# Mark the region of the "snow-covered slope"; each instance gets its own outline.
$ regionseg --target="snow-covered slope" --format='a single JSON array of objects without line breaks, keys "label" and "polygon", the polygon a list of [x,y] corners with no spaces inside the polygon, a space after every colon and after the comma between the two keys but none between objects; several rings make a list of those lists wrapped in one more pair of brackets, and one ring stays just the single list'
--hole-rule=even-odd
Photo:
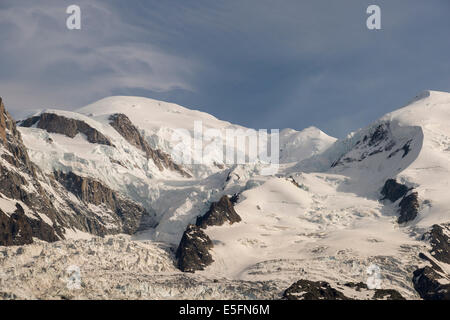
[{"label": "snow-covered slope", "polygon": [[297,131],[292,129],[285,129],[280,132],[280,163],[287,163],[298,162],[320,153],[333,144],[337,139],[329,136],[319,129],[315,127],[309,127],[301,131]]},{"label": "snow-covered slope", "polygon": [[[257,161],[242,165],[224,165],[222,145],[209,141],[203,141],[203,152],[199,155],[195,148],[195,142],[185,148],[192,148],[193,160],[199,164],[179,164],[194,176],[189,178],[167,169],[159,170],[152,159],[148,159],[143,151],[131,144],[111,125],[111,116],[119,113],[127,116],[151,147],[167,152],[176,162],[177,158],[173,150],[174,144],[173,135],[176,130],[186,130],[186,134],[193,138],[202,139],[194,135],[195,122],[201,122],[202,132],[213,129],[223,132],[228,129],[241,129],[244,133],[246,128],[223,121],[203,112],[191,110],[174,104],[141,97],[124,97],[118,96],[103,99],[73,112],[58,110],[44,110],[33,117],[49,113],[84,122],[112,141],[110,145],[91,143],[82,132],[72,137],[39,128],[39,121],[28,127],[19,127],[32,160],[48,173],[60,170],[94,178],[138,202],[154,215],[156,228],[140,234],[139,238],[170,242],[175,245],[179,240],[185,227],[208,208],[210,202],[218,200],[223,194],[233,194],[246,188],[246,179],[260,173],[262,165]],[[309,128],[302,131],[284,130],[280,135],[281,162],[290,162],[309,157],[326,148],[335,139],[314,128]],[[232,145],[236,153],[247,151],[238,149],[240,145]]]},{"label": "snow-covered slope", "polygon": [[321,172],[332,172],[348,177],[348,184],[341,189],[357,193],[361,196],[372,198],[378,198],[382,186],[388,178],[394,178],[417,191],[421,200],[426,200],[427,205],[423,209],[414,224],[423,228],[427,228],[436,223],[445,222],[449,218],[445,208],[449,208],[450,202],[444,194],[448,186],[450,174],[450,128],[448,124],[450,120],[450,93],[427,91],[419,95],[407,106],[386,115],[368,127],[351,134],[345,139],[335,142],[332,146],[322,153],[300,162],[292,171]]},{"label": "snow-covered slope", "polygon": [[[86,115],[99,122],[107,124],[110,114],[121,113],[127,115],[132,122],[141,130],[151,146],[164,151],[175,156],[174,146],[178,141],[178,137],[175,133],[183,134],[182,130],[186,130],[185,134],[190,135],[188,136],[195,140],[194,132],[195,124],[199,125],[203,131],[210,129],[224,130],[228,128],[244,128],[232,124],[228,122],[219,120],[213,116],[209,114],[195,110],[191,110],[175,104],[141,97],[115,96],[102,99],[94,103],[76,110],[76,112]],[[197,176],[203,177],[218,170],[213,164],[223,164],[223,160],[218,155],[214,149],[209,149],[209,154],[199,154],[194,148],[194,142],[190,145],[186,145],[185,148],[191,148],[192,156],[192,163],[205,164],[200,166],[195,166],[192,168]]]},{"label": "snow-covered slope", "polygon": [[[35,116],[50,113],[83,122],[95,131],[96,143],[89,134],[79,133],[72,137],[40,128],[38,122],[20,130],[31,159],[47,174],[57,171],[70,172],[96,179],[119,193],[140,203],[152,214],[153,222],[133,236],[133,240],[176,249],[187,225],[196,223],[196,218],[205,214],[223,195],[234,196],[234,209],[242,220],[233,224],[209,225],[201,230],[211,241],[212,263],[194,275],[183,275],[183,281],[196,281],[204,288],[215,288],[212,297],[220,297],[219,289],[234,285],[244,291],[233,294],[224,290],[223,297],[255,297],[280,297],[283,290],[299,279],[326,281],[352,298],[367,298],[363,293],[353,292],[344,284],[368,283],[377,269],[376,288],[394,289],[407,298],[417,298],[424,295],[412,280],[414,271],[429,263],[419,257],[419,252],[441,270],[436,277],[442,285],[449,282],[449,252],[430,253],[443,236],[425,236],[432,226],[449,224],[450,199],[446,196],[450,179],[450,93],[426,91],[403,108],[388,114],[367,127],[359,130],[340,140],[328,136],[317,128],[310,127],[302,131],[287,129],[280,131],[280,171],[274,175],[260,175],[264,164],[258,161],[242,165],[225,165],[219,155],[223,150],[217,141],[207,141],[206,154],[198,154],[193,144],[187,146],[198,159],[207,160],[200,164],[179,163],[189,176],[168,166],[162,168],[126,135],[120,133],[111,123],[111,115],[125,114],[152,148],[170,154],[175,162],[173,135],[180,128],[188,136],[193,136],[196,121],[201,121],[203,128],[223,131],[229,129],[247,129],[177,105],[140,97],[109,97],[73,112],[46,110]],[[163,276],[143,268],[144,276],[159,288],[168,288],[159,281],[177,281],[181,273],[168,267],[167,262],[174,256],[164,255],[164,261],[157,262],[168,272]],[[8,199],[0,199],[0,206],[4,212],[12,212],[13,206]],[[174,298],[186,297],[170,284]],[[163,297],[155,292],[146,290],[145,297]],[[135,295],[135,281],[125,292]],[[92,266],[87,264],[89,277],[95,277]],[[124,293],[114,291],[114,297],[122,297]],[[120,273],[119,278],[128,279],[126,274]],[[421,279],[433,281],[428,275]],[[67,239],[63,246],[72,244]],[[98,246],[109,246],[99,241]],[[93,244],[85,241],[81,246]]]},{"label": "snow-covered slope", "polygon": [[[433,225],[448,223],[450,203],[446,194],[450,177],[450,126],[450,94],[428,91],[419,96],[407,106],[383,117],[371,125],[336,142],[326,150],[287,169],[286,176],[281,178],[269,178],[260,186],[243,193],[235,209],[242,216],[242,223],[221,227],[210,227],[205,231],[216,244],[213,250],[214,263],[204,272],[247,280],[270,279],[278,278],[282,281],[291,282],[301,274],[307,279],[324,280],[334,283],[349,281],[363,281],[366,277],[365,270],[371,263],[380,264],[384,279],[383,287],[395,288],[405,296],[412,298],[417,295],[409,278],[416,265],[420,263],[418,252],[426,249],[421,235]],[[397,223],[400,199],[394,203],[382,199],[381,191],[386,181],[394,178],[418,194],[418,216],[404,224]]]}]

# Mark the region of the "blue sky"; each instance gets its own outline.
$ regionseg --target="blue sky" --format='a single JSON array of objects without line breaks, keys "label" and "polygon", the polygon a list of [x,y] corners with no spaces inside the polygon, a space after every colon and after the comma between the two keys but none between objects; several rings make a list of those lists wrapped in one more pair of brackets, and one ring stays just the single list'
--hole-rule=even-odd
[{"label": "blue sky", "polygon": [[[163,1],[157,0],[103,1],[71,0],[37,1],[1,0],[0,7],[0,93],[12,114],[19,117],[32,109],[52,107],[68,109],[76,108],[110,95],[139,95],[173,102],[210,113],[221,119],[255,128],[293,128],[298,130],[313,125],[334,136],[340,137],[375,120],[382,115],[402,106],[425,89],[450,91],[450,0],[404,0],[388,1],[342,0],[338,1],[232,0]],[[371,4],[380,5],[382,14],[382,30],[371,31],[366,28],[366,8]],[[82,14],[82,30],[66,29],[66,7],[72,4],[80,5]]]}]

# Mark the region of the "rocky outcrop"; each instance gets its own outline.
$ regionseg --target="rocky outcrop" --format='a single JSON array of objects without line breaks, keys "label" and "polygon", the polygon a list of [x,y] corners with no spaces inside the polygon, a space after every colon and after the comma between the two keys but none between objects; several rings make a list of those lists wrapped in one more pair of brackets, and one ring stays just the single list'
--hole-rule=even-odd
[{"label": "rocky outcrop", "polygon": [[148,143],[143,137],[140,133],[138,129],[133,124],[128,117],[124,114],[117,113],[112,115],[109,117],[110,125],[131,144],[143,151],[148,155],[154,152]]},{"label": "rocky outcrop", "polygon": [[371,156],[384,152],[390,151],[395,145],[395,143],[392,138],[392,135],[389,123],[385,122],[379,124],[371,129],[368,133],[355,142],[353,142],[353,146],[345,153],[338,158],[331,164],[331,168],[355,162],[360,162]]},{"label": "rocky outcrop", "polygon": [[319,281],[299,280],[293,284],[287,289],[283,292],[283,298],[289,300],[351,300],[341,292],[331,287],[327,282],[323,281]]},{"label": "rocky outcrop", "polygon": [[23,208],[20,204],[16,204],[16,211],[9,216],[0,209],[0,246],[19,245],[29,244],[33,242],[33,237],[39,238],[39,239],[50,242],[57,241],[59,238],[52,227],[45,222],[39,219],[34,219],[27,216]]},{"label": "rocky outcrop", "polygon": [[25,244],[29,244],[33,242],[32,235],[32,231],[31,227],[23,214],[14,212],[11,216],[6,215],[3,211],[0,210],[0,246],[21,245]]},{"label": "rocky outcrop", "polygon": [[178,261],[178,268],[184,272],[194,272],[198,270],[203,270],[214,261],[209,251],[213,246],[211,239],[197,226],[190,224],[187,228],[183,235],[176,253],[176,257]]},{"label": "rocky outcrop", "polygon": [[399,204],[400,208],[399,214],[398,223],[406,223],[406,222],[414,220],[417,216],[419,212],[419,208],[418,193],[414,192],[404,197]]},{"label": "rocky outcrop", "polygon": [[1,157],[7,161],[7,162],[31,175],[35,176],[35,171],[36,167],[34,165],[30,160],[27,152],[22,140],[20,132],[17,130],[15,122],[11,116],[6,110],[1,97],[0,98],[0,142],[3,146],[3,148],[8,152],[2,153]]},{"label": "rocky outcrop", "polygon": [[377,126],[370,136],[365,136],[363,139],[364,142],[368,140],[368,145],[370,146],[374,146],[379,144],[379,143],[388,139],[389,130],[389,126],[386,122],[386,124],[381,124]]},{"label": "rocky outcrop", "polygon": [[385,197],[381,200],[387,199],[391,201],[392,202],[394,202],[403,197],[404,197],[409,190],[409,188],[405,185],[398,183],[397,183],[395,179],[388,179],[385,183],[381,191],[381,194]]},{"label": "rocky outcrop", "polygon": [[[55,179],[59,182],[70,192],[77,196],[81,201],[93,204],[97,206],[103,205],[110,209],[113,215],[112,218],[118,221],[120,232],[131,234],[135,233],[139,228],[142,220],[145,220],[149,213],[140,205],[131,200],[124,197],[98,181],[91,178],[79,176],[72,172],[67,173],[59,172],[55,172],[54,175]],[[105,230],[101,230],[100,235]]]},{"label": "rocky outcrop", "polygon": [[376,300],[406,300],[398,291],[391,289],[369,289],[365,283],[360,282],[356,283],[352,282],[345,283],[343,287],[339,285],[337,286],[343,289],[345,287],[350,288],[355,291],[359,295],[351,295],[350,291],[347,290],[351,296],[351,297],[346,296],[340,291],[332,287],[328,282],[322,281],[311,281],[302,279],[296,282],[283,292],[283,298],[289,300],[347,300],[360,299],[364,297],[363,299]]},{"label": "rocky outcrop", "polygon": [[450,300],[450,284],[448,283],[449,279],[442,272],[438,272],[435,267],[426,266],[423,268],[417,269],[413,274],[413,279],[414,287],[421,297],[426,300]]},{"label": "rocky outcrop", "polygon": [[155,164],[161,171],[165,168],[170,170],[175,171],[186,177],[192,177],[181,166],[173,162],[172,158],[166,153],[160,150],[155,150],[151,148],[149,144],[141,134],[136,126],[132,123],[128,117],[124,114],[117,113],[110,116],[110,125],[123,137],[131,144],[141,150],[144,151],[148,159],[152,159]]},{"label": "rocky outcrop", "polygon": [[211,204],[210,208],[205,215],[197,218],[196,225],[189,224],[184,234],[176,252],[176,256],[180,270],[188,272],[194,272],[197,270],[204,270],[204,268],[213,262],[211,255],[208,251],[213,248],[213,244],[211,240],[201,229],[205,229],[209,226],[220,226],[227,222],[231,224],[241,221],[241,217],[235,212],[233,205],[228,196],[224,195],[220,200]]},{"label": "rocky outcrop", "polygon": [[372,298],[372,300],[406,300],[398,291],[391,289],[374,289],[375,292]]},{"label": "rocky outcrop", "polygon": [[228,196],[224,195],[219,201],[212,203],[209,210],[202,216],[197,218],[196,225],[204,229],[208,226],[220,226],[227,222],[230,224],[236,223],[241,221],[241,217],[235,212],[233,205]]},{"label": "rocky outcrop", "polygon": [[73,138],[80,133],[84,134],[89,142],[111,146],[114,146],[109,139],[100,132],[83,121],[69,118],[53,113],[42,113],[41,115],[30,118],[19,123],[20,126],[29,127],[36,124],[37,128],[43,129],[50,133],[54,133],[63,134],[71,138]]},{"label": "rocky outcrop", "polygon": [[369,289],[369,288],[366,283],[360,282],[357,283],[353,282],[349,282],[344,284],[345,287],[351,288],[358,292],[364,292],[368,293],[369,298],[371,296],[370,300],[406,300],[399,292],[393,289]]},{"label": "rocky outcrop", "polygon": [[440,261],[445,263],[450,264],[450,224],[444,224],[440,225],[434,224],[430,231],[423,236],[423,239],[429,241],[432,248],[429,253],[436,259]]},{"label": "rocky outcrop", "polygon": [[[54,227],[43,221],[38,212],[46,216],[52,224],[57,221],[56,211],[39,181],[41,174],[40,170],[31,162],[15,122],[5,108],[2,100],[0,97],[0,149],[1,153],[0,164],[0,196],[5,197],[13,203],[16,201],[16,210],[11,215],[1,212],[0,242],[4,245],[14,245],[27,244],[31,242],[33,237],[48,241],[55,241],[64,237],[59,227]],[[27,206],[30,212],[26,214],[20,202]]]},{"label": "rocky outcrop", "polygon": [[405,223],[411,221],[415,219],[419,213],[419,209],[418,192],[413,192],[409,193],[412,189],[403,184],[397,183],[395,179],[388,179],[385,183],[381,191],[382,196],[384,197],[380,200],[388,199],[392,202],[395,202],[403,197],[399,204],[399,214],[398,223]]},{"label": "rocky outcrop", "polygon": [[440,225],[433,225],[430,231],[424,234],[423,240],[430,242],[431,248],[428,254],[422,253],[418,256],[426,261],[431,265],[416,270],[413,274],[413,279],[414,287],[421,297],[426,300],[450,300],[450,275],[439,265],[446,264],[447,266],[446,271],[450,262],[450,224],[444,224]]}]

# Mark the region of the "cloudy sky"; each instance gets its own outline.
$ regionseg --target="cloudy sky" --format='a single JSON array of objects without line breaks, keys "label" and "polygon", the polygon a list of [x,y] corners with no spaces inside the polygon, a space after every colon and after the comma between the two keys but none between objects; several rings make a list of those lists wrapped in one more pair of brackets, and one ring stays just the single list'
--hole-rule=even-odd
[{"label": "cloudy sky", "polygon": [[[218,118],[254,128],[289,128],[300,129],[313,125],[334,136],[341,137],[353,130],[366,125],[385,113],[402,106],[417,94],[426,89],[450,91],[450,0],[369,0],[225,0],[132,0],[128,1],[58,0],[0,0],[0,93],[8,109],[18,118],[33,109],[48,108],[74,109],[109,95],[139,95],[172,102],[211,113]],[[382,14],[382,30],[371,31],[366,28],[366,9],[371,4],[380,5]],[[66,25],[66,7],[72,4],[81,6],[81,30],[67,30]]]}]

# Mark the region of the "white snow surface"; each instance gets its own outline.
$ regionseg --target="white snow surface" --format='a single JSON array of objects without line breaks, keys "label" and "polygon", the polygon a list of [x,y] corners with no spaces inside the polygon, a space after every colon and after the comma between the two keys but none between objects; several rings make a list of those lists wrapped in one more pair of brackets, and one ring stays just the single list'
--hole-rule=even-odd
[{"label": "white snow surface", "polygon": [[[41,112],[55,113],[65,117],[83,121],[109,138],[114,146],[89,143],[83,135],[79,134],[73,139],[60,134],[51,133],[37,128],[19,128],[32,160],[45,172],[50,173],[56,170],[72,171],[79,175],[92,177],[103,182],[113,189],[144,205],[147,210],[155,215],[156,228],[138,236],[139,239],[149,239],[168,242],[174,244],[178,243],[187,224],[192,222],[208,208],[210,202],[218,200],[221,195],[231,192],[238,192],[244,188],[249,177],[260,173],[265,165],[257,161],[242,165],[224,165],[219,156],[223,151],[222,147],[215,148],[213,143],[206,144],[202,154],[204,163],[197,165],[182,165],[195,175],[189,179],[167,169],[161,172],[152,161],[147,159],[142,151],[128,143],[109,123],[109,117],[114,113],[125,113],[153,148],[162,150],[170,154],[173,146],[172,135],[175,129],[185,129],[193,137],[194,121],[202,121],[203,130],[248,129],[218,119],[206,113],[188,109],[178,105],[146,98],[118,96],[106,98],[73,112],[61,110],[48,109]],[[285,130],[280,134],[280,143],[282,160],[290,161],[307,158],[330,145],[335,139],[315,128],[308,128],[303,131]],[[225,185],[227,174],[239,175],[239,182]],[[192,152],[195,159],[196,151],[192,143]],[[235,151],[246,153],[244,149]]]},{"label": "white snow surface", "polygon": [[[161,245],[176,247],[186,226],[208,210],[210,204],[224,194],[242,193],[235,209],[242,219],[241,223],[207,228],[206,232],[215,244],[212,250],[214,263],[196,275],[182,275],[170,264],[174,257],[165,252],[155,267],[147,257],[146,268],[157,268],[165,277],[155,276],[154,270],[141,269],[144,261],[124,257],[130,268],[136,268],[129,272],[113,263],[105,265],[105,274],[115,275],[127,283],[124,290],[102,295],[102,287],[89,283],[91,290],[74,296],[93,298],[93,291],[104,297],[183,298],[278,298],[281,291],[298,279],[325,280],[336,286],[346,282],[367,281],[367,267],[374,263],[381,268],[382,289],[395,288],[405,297],[414,299],[418,297],[411,283],[412,272],[422,263],[418,258],[418,252],[426,250],[428,245],[420,237],[432,224],[449,222],[450,199],[447,195],[450,178],[450,93],[425,91],[406,106],[383,117],[367,127],[337,141],[316,128],[308,128],[299,132],[288,128],[280,132],[280,170],[276,176],[260,176],[261,164],[226,166],[222,169],[213,164],[215,158],[202,168],[189,166],[195,177],[188,179],[167,170],[161,172],[138,150],[126,142],[108,123],[109,114],[124,113],[141,131],[152,146],[170,153],[173,129],[182,128],[192,132],[194,121],[201,120],[206,127],[221,130],[236,126],[202,112],[190,110],[174,104],[138,97],[108,97],[71,113],[52,110],[59,114],[85,121],[111,139],[116,148],[92,144],[80,135],[73,139],[34,128],[20,128],[32,160],[47,172],[58,169],[94,177],[139,202],[155,214],[158,226],[127,239],[112,237],[108,240],[67,240],[60,243],[61,249],[66,252],[73,245],[80,250],[78,260],[88,255],[87,247],[97,250],[98,264],[102,266],[112,258],[104,253],[109,241],[125,243],[139,251],[159,252]],[[380,189],[390,177],[417,190],[421,206],[419,216],[408,224],[398,225],[397,203],[381,200]],[[29,287],[13,290],[18,296],[35,297],[54,297],[29,283]],[[201,287],[195,294],[186,289],[167,289],[180,277],[187,281],[197,281]],[[137,290],[132,275],[145,278],[162,290]],[[380,125],[388,131],[382,141],[371,144],[367,142]],[[56,250],[57,244],[38,243],[25,250]],[[20,256],[7,253],[1,261],[2,271],[6,264],[12,266]],[[0,199],[0,206],[12,211],[8,199]],[[232,293],[226,290],[219,292],[227,285],[242,289]],[[93,265],[88,277],[96,276]],[[31,263],[39,265],[40,258]],[[265,286],[266,293],[259,292]]]}]

